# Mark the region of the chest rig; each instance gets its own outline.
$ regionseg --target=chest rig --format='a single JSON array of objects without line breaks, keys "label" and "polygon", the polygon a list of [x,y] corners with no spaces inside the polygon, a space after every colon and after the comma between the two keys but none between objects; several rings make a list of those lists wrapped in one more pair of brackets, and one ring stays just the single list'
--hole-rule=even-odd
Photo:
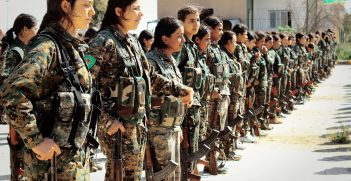
[{"label": "chest rig", "polygon": [[142,61],[142,50],[138,43],[134,38],[129,36],[126,38],[121,37],[117,32],[110,28],[102,31],[102,34],[106,33],[108,36],[112,37],[116,47],[115,48],[117,57],[124,65],[124,69],[122,75],[118,79],[116,85],[110,88],[110,99],[114,100],[114,105],[112,109],[112,115],[122,118],[124,121],[137,124],[146,114],[146,110],[150,100],[149,98],[151,93],[150,84],[150,78],[145,72],[143,68]]},{"label": "chest rig", "polygon": [[[41,131],[44,137],[51,137],[59,146],[66,147],[72,147],[81,148],[85,142],[91,125],[92,107],[93,104],[92,99],[92,91],[91,86],[85,91],[79,80],[77,72],[78,67],[73,63],[80,61],[84,66],[79,68],[88,69],[82,58],[83,54],[79,51],[79,60],[72,60],[71,56],[70,56],[57,35],[49,31],[44,31],[37,35],[49,38],[55,45],[57,56],[59,71],[63,74],[62,79],[63,77],[62,83],[58,84],[58,89],[47,99],[34,102],[34,109],[38,118]],[[91,83],[91,76],[90,81]]]},{"label": "chest rig", "polygon": [[[176,126],[180,126],[182,123],[182,117],[184,114],[184,106],[181,102],[180,98],[172,95],[153,93],[151,101],[151,111],[149,116],[149,120],[150,120],[149,124],[159,126],[170,128]],[[182,78],[181,74],[179,70],[176,66],[174,60],[168,58],[159,50],[155,50],[147,55],[149,61],[154,61],[157,65],[162,75],[169,79],[177,82],[182,83]]]}]

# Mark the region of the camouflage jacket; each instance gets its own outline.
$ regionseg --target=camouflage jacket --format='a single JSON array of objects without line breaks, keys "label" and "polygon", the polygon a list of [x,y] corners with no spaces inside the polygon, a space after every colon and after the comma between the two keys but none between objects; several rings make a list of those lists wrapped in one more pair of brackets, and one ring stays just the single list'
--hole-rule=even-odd
[{"label": "camouflage jacket", "polygon": [[[28,45],[26,50],[24,59],[20,63],[14,71],[10,74],[1,91],[1,102],[5,109],[5,113],[10,126],[14,127],[21,136],[24,142],[28,148],[33,148],[42,142],[43,138],[38,126],[44,121],[51,121],[47,118],[39,119],[36,113],[42,110],[36,110],[34,105],[39,101],[45,99],[53,94],[63,82],[64,77],[59,65],[56,47],[52,40],[44,36],[35,36]],[[61,42],[67,52],[71,57],[72,65],[75,66],[83,91],[90,91],[92,86],[92,79],[83,59],[80,55],[79,51],[85,43],[72,36],[58,24],[51,24],[43,31],[49,31],[57,35],[61,40]]]},{"label": "camouflage jacket", "polygon": [[[229,67],[228,68],[225,52],[223,52],[219,46],[218,44],[212,43],[208,51],[208,58],[206,62],[211,72],[215,77],[216,78],[215,89],[222,95],[230,95],[230,93],[228,85]],[[218,69],[221,69],[221,72],[218,72]],[[218,68],[221,67],[223,68]]]},{"label": "camouflage jacket", "polygon": [[208,51],[201,53],[199,53],[199,57],[200,61],[204,63],[202,68],[203,74],[204,75],[203,79],[206,79],[203,81],[203,85],[200,91],[200,95],[202,96],[202,101],[206,101],[210,100],[210,97],[212,92],[214,88],[215,81],[215,77],[211,72],[209,68],[206,63],[207,60],[209,56],[208,55]]},{"label": "camouflage jacket", "polygon": [[[103,106],[103,111],[101,120],[99,125],[101,131],[107,131],[113,122],[115,120],[120,119],[114,108],[116,101],[112,95],[121,76],[125,77],[142,76],[143,78],[151,80],[151,91],[158,91],[176,96],[183,96],[186,94],[185,90],[186,86],[177,82],[170,80],[154,71],[154,69],[149,63],[144,53],[140,44],[135,37],[129,34],[125,35],[120,34],[118,28],[114,26],[111,26],[99,32],[96,37],[89,42],[90,47],[88,53],[96,59],[95,65],[91,69],[93,77],[98,87],[102,94]],[[124,123],[131,121],[132,120],[120,120]]]},{"label": "camouflage jacket", "polygon": [[229,68],[229,81],[230,94],[232,95],[239,96],[239,97],[243,96],[243,87],[244,89],[243,81],[243,77],[241,64],[238,62],[235,56],[227,52],[226,53],[228,66]]},{"label": "camouflage jacket", "polygon": [[288,48],[283,46],[282,46],[277,50],[276,51],[278,56],[279,56],[281,63],[281,70],[280,70],[282,74],[287,74],[287,67],[290,61],[290,53]]},{"label": "camouflage jacket", "polygon": [[18,52],[17,48],[22,50],[23,52],[25,49],[25,45],[20,39],[16,38],[12,44],[8,49],[6,56],[3,63],[3,68],[1,73],[1,77],[5,80],[12,71],[20,62],[23,58],[20,52]]},{"label": "camouflage jacket", "polygon": [[[193,87],[194,89],[194,101],[193,105],[197,106],[201,106],[201,98],[200,91],[201,87],[198,89],[194,88],[194,86],[194,85],[187,84],[186,76],[185,67],[197,68],[204,69],[205,65],[205,63],[199,58],[199,54],[198,49],[194,42],[191,40],[186,36],[185,35],[185,40],[186,40],[180,52],[174,54],[175,58],[176,59],[178,63],[178,67],[181,72],[183,76],[183,82],[188,86]],[[193,80],[191,84],[192,84],[196,83]]]},{"label": "camouflage jacket", "polygon": [[250,61],[250,66],[248,70],[248,80],[246,81],[250,82],[252,86],[253,86],[253,85],[256,79],[257,80],[258,80],[259,72],[259,68],[258,63],[255,58],[255,56],[253,50],[248,50],[248,58]]},{"label": "camouflage jacket", "polygon": [[245,83],[249,75],[248,73],[250,65],[250,61],[248,52],[247,48],[245,44],[237,44],[234,55],[235,55],[236,58],[240,63],[242,67],[242,71],[244,75],[245,81]]},{"label": "camouflage jacket", "polygon": [[308,58],[308,54],[305,48],[301,45],[296,45],[294,48],[294,52],[296,53],[297,57],[297,62],[299,67],[302,68],[306,68],[307,66]]}]

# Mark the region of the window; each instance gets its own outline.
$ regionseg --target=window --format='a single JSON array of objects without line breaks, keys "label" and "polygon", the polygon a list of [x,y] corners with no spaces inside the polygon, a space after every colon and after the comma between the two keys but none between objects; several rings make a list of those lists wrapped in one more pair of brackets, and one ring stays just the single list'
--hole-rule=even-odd
[{"label": "window", "polygon": [[271,10],[269,11],[270,23],[270,28],[276,28],[281,26],[285,26],[289,25],[289,12],[286,10]]}]

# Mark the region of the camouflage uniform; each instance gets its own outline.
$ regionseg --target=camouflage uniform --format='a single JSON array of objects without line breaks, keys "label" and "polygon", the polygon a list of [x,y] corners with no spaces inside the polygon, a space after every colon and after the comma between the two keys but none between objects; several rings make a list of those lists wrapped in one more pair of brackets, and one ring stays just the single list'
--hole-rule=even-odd
[{"label": "camouflage uniform", "polygon": [[[263,106],[265,105],[267,101],[267,97],[266,96],[268,83],[267,80],[267,58],[261,57],[257,64],[259,68],[259,74],[258,78],[259,84],[255,86],[256,99],[255,100],[255,108],[258,108],[259,106]],[[263,113],[257,116],[259,117],[263,117]],[[267,56],[269,56],[268,53]]]},{"label": "camouflage uniform", "polygon": [[[160,92],[153,91],[151,106],[152,108],[149,114],[149,139],[155,150],[156,157],[162,169],[164,168],[170,160],[180,163],[180,146],[181,124],[183,120],[184,109],[184,105],[180,104],[180,99],[171,95]],[[182,83],[182,76],[178,68],[174,59],[166,56],[161,50],[155,49],[150,52],[146,55],[155,72],[162,75],[175,82]],[[180,180],[181,174],[179,165],[176,170],[165,179],[169,181],[174,180]]]},{"label": "camouflage uniform", "polygon": [[[90,54],[96,58],[96,62],[91,71],[101,93],[103,102],[103,113],[98,128],[99,130],[98,135],[103,153],[107,156],[106,165],[106,171],[105,178],[107,181],[110,174],[110,167],[112,155],[111,150],[112,150],[111,137],[106,133],[115,120],[121,121],[126,129],[122,136],[123,167],[125,174],[125,180],[140,180],[143,164],[146,140],[146,135],[144,117],[149,106],[147,101],[144,109],[141,103],[136,109],[135,105],[129,106],[129,103],[135,103],[131,98],[146,95],[145,101],[149,100],[151,93],[151,89],[154,91],[160,91],[164,93],[169,93],[176,96],[182,96],[186,94],[184,85],[171,81],[164,77],[155,73],[153,69],[149,64],[139,43],[132,35],[128,34],[125,36],[121,35],[117,27],[111,26],[99,32],[97,36],[90,41]],[[128,85],[128,80],[139,80],[142,78],[145,82],[145,88],[144,93],[137,95],[131,95],[135,89]],[[133,83],[139,87],[140,83]],[[129,109],[125,111],[126,106]]]},{"label": "camouflage uniform", "polygon": [[[42,142],[46,127],[43,125],[51,124],[55,116],[51,114],[51,110],[47,110],[53,105],[40,106],[40,102],[44,101],[54,93],[60,90],[56,90],[63,84],[64,77],[60,70],[56,47],[52,40],[47,37],[41,36],[37,36],[30,42],[26,51],[24,60],[18,66],[9,76],[3,88],[1,98],[2,104],[5,105],[5,112],[8,122],[22,137],[26,147],[24,155],[25,171],[25,176],[30,180],[44,180],[44,173],[48,172],[50,165],[49,161],[41,161],[37,159],[35,154],[30,150]],[[57,175],[59,180],[89,180],[89,154],[89,150],[84,145],[80,148],[59,145],[63,154],[57,156]],[[68,34],[59,24],[51,24],[45,30],[53,33],[59,37],[67,53],[72,57],[71,62],[75,68],[83,92],[87,93],[91,90],[92,84],[92,79],[83,59],[78,51],[84,43]]]},{"label": "camouflage uniform", "polygon": [[[23,58],[24,51],[25,47],[25,44],[18,38],[16,38],[10,47],[9,47],[4,59],[4,64],[2,68],[3,68],[1,74],[1,80],[5,80],[13,70],[20,62]],[[21,169],[19,168],[24,168],[23,161],[24,146],[23,142],[18,133],[15,134],[17,134],[17,138],[18,144],[16,145],[11,145],[10,136],[8,138],[11,152],[16,152],[16,164],[11,162],[11,164],[10,162],[11,168]],[[5,121],[6,117],[5,115],[1,115],[1,121]],[[15,176],[16,174],[15,173],[11,173],[11,177]],[[12,170],[10,171],[14,171],[16,170]]]},{"label": "camouflage uniform", "polygon": [[[194,90],[194,101],[192,107],[187,110],[182,126],[182,129],[188,131],[189,138],[188,140],[184,139],[183,142],[191,142],[187,144],[182,143],[186,148],[188,144],[190,148],[189,154],[196,152],[198,149],[199,135],[200,121],[200,115],[201,99],[200,90],[202,86],[202,70],[205,65],[199,57],[198,49],[194,42],[185,35],[185,42],[181,51],[175,55],[177,60],[179,69],[183,76],[183,80],[184,84],[193,88]],[[182,160],[182,176],[182,180],[186,179],[186,164]],[[197,162],[195,161],[187,166],[191,173],[195,170]],[[189,153],[184,153],[187,149],[182,146],[181,151],[181,160],[187,159],[184,157]]]},{"label": "camouflage uniform", "polygon": [[308,55],[305,48],[301,45],[296,45],[294,48],[294,52],[296,53],[297,57],[297,63],[299,67],[298,70],[297,74],[297,78],[298,86],[301,87],[303,83],[309,80],[307,73],[308,66],[307,68]]}]

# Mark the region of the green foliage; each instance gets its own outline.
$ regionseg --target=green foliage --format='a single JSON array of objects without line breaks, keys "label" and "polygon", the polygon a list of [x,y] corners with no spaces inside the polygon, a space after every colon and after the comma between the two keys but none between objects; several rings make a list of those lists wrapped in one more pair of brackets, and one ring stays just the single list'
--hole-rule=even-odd
[{"label": "green foliage", "polygon": [[99,26],[102,20],[106,10],[107,6],[108,0],[94,0],[94,8],[96,13],[94,17],[93,18],[92,25],[96,27],[97,26]]},{"label": "green foliage", "polygon": [[278,26],[278,31],[284,33],[294,33],[295,31],[292,27],[288,26],[280,26],[279,28]]},{"label": "green foliage", "polygon": [[329,137],[330,141],[334,143],[343,144],[349,143],[350,139],[349,138],[350,132],[349,128],[343,125],[344,126],[341,126],[339,131],[335,133],[330,134]]},{"label": "green foliage", "polygon": [[337,51],[338,59],[343,60],[351,60],[351,43],[347,43],[343,44],[340,44],[337,49]]}]

